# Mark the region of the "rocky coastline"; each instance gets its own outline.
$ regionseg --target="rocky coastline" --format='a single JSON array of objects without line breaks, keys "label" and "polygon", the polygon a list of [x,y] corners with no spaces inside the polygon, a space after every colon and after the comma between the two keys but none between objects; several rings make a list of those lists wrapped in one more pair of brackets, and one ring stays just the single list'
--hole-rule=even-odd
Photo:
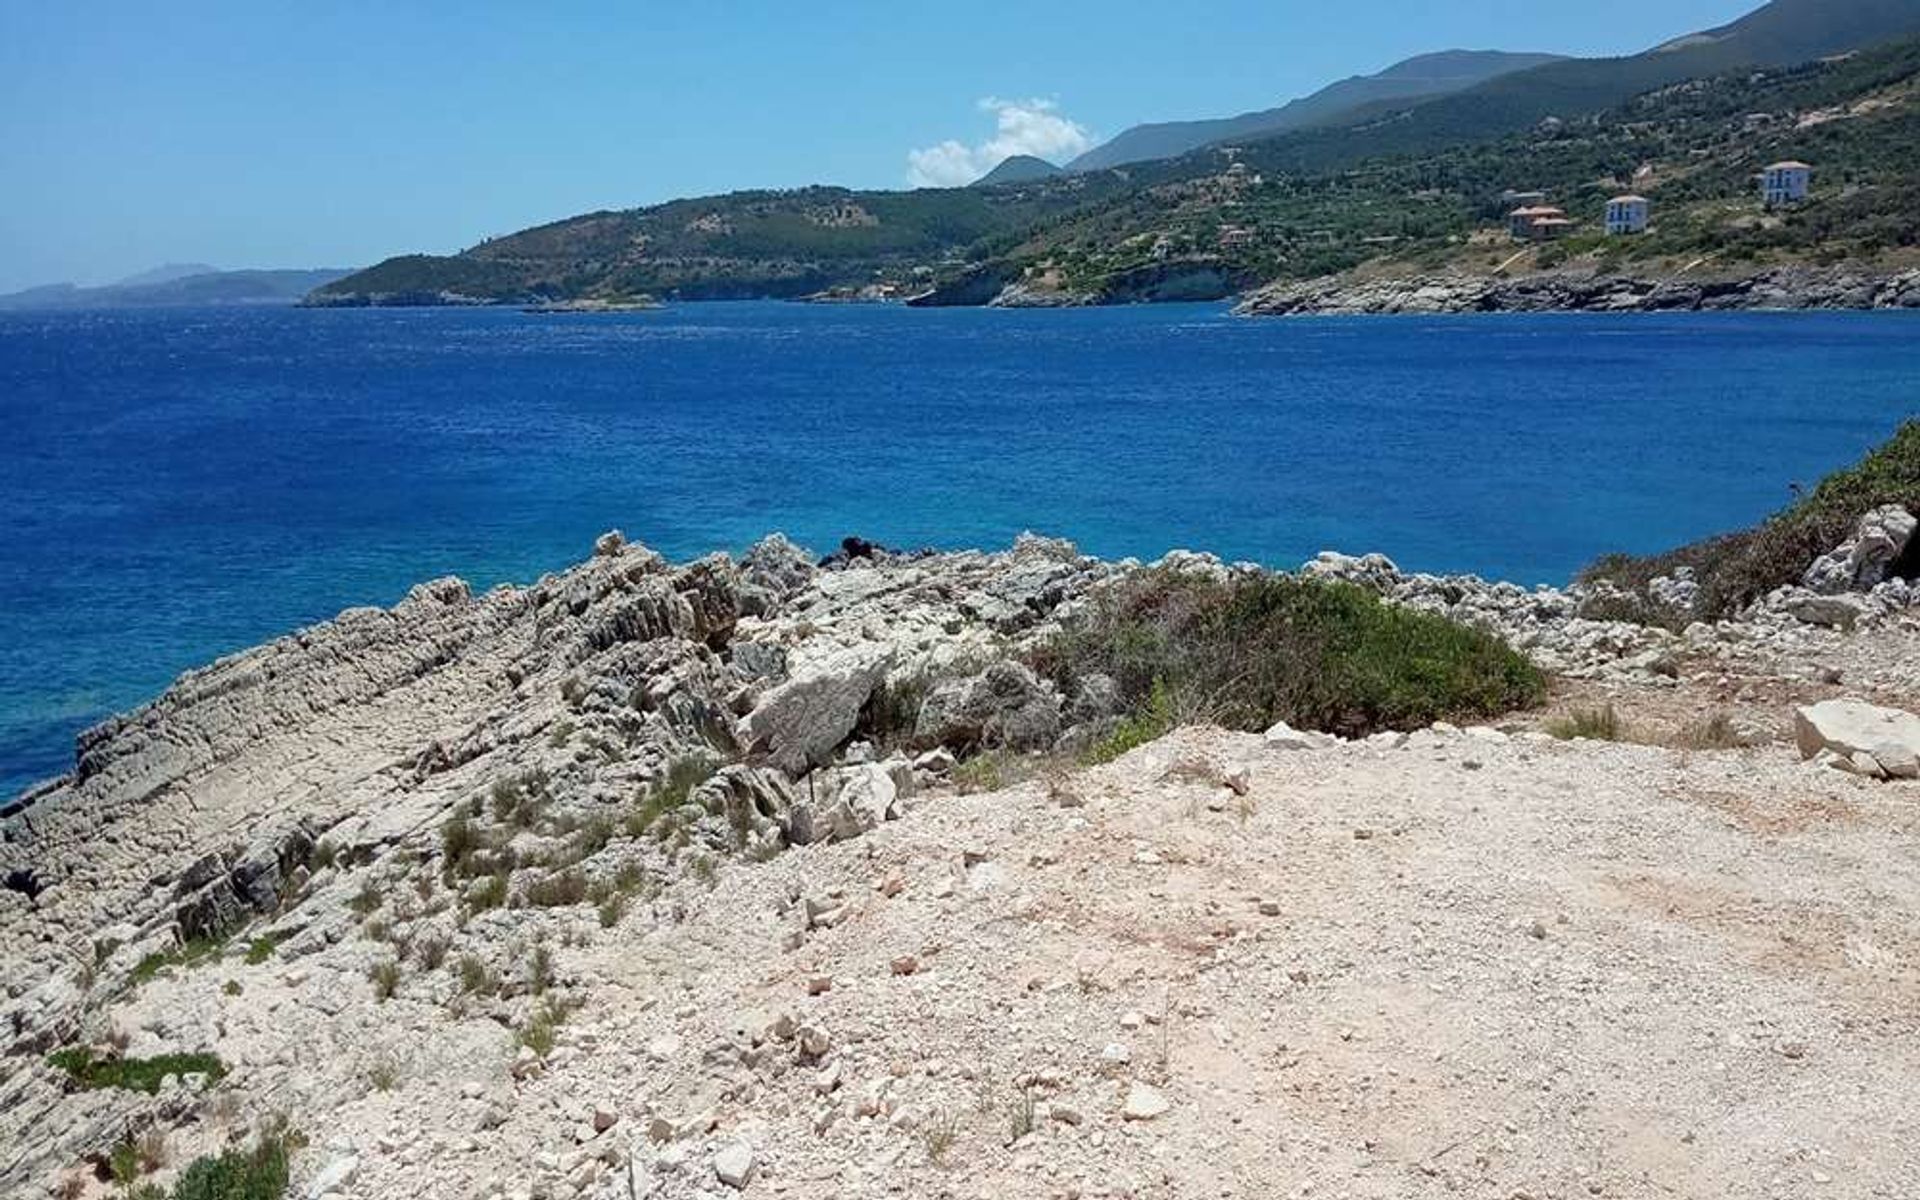
[{"label": "rocky coastline", "polygon": [[[1183,550],[1150,564],[1089,558],[1067,542],[1028,535],[1003,552],[895,552],[854,539],[825,560],[775,535],[735,560],[723,554],[678,564],[610,532],[588,560],[530,585],[475,594],[458,579],[418,586],[394,609],[362,609],[187,674],[148,705],[80,736],[71,773],[12,802],[0,838],[0,1194],[107,1196],[99,1170],[133,1128],[162,1129],[176,1161],[228,1145],[246,1126],[215,1104],[287,1114],[313,1140],[296,1163],[303,1195],[668,1198],[743,1191],[769,1173],[803,1196],[933,1187],[955,1098],[978,1087],[1040,1099],[1009,1144],[1059,1143],[1082,1188],[1148,1168],[1140,1138],[1198,1085],[1177,1067],[1128,1068],[1125,1045],[1088,1072],[1000,1054],[956,1009],[992,991],[987,973],[1001,923],[1069,902],[1030,873],[1064,852],[1020,843],[1079,835],[1089,820],[1132,830],[1121,839],[1131,871],[1178,862],[1150,830],[1167,788],[1202,814],[1262,811],[1306,751],[1333,805],[1343,772],[1422,793],[1444,769],[1524,795],[1542,779],[1601,778],[1609,796],[1642,775],[1694,771],[1667,751],[1594,751],[1591,759],[1524,724],[1352,742],[1278,727],[1263,738],[1192,731],[1136,752],[1078,783],[1065,773],[1021,786],[995,754],[1059,755],[1114,727],[1124,716],[1096,680],[1066,695],[1024,664],[1027,654],[1106,589],[1148,570],[1223,579],[1263,572]],[[1747,706],[1727,744],[1761,756],[1797,734],[1768,717],[1769,701],[1837,695],[1837,681],[1876,699],[1920,694],[1920,591],[1884,574],[1915,524],[1887,513],[1738,619],[1685,620],[1689,579],[1661,579],[1654,593],[1674,610],[1666,623],[1624,623],[1605,587],[1532,587],[1402,571],[1383,556],[1320,555],[1296,573],[1365,587],[1390,603],[1436,613],[1502,638],[1564,683],[1687,708],[1704,692]],[[1800,732],[1801,749],[1750,769],[1785,788],[1879,786],[1908,771],[1868,712],[1832,712]],[[76,1044],[145,1060],[218,1049],[219,1080],[182,1070],[151,1093],[76,1089],[45,1057]],[[914,1017],[891,1004],[927,979],[975,979]],[[1123,986],[1125,955],[1082,963],[1079,995]],[[945,1047],[925,1077],[888,1064],[924,1022],[916,1048]],[[1200,851],[1235,872],[1231,814]],[[969,896],[988,904],[974,933],[948,928]],[[881,953],[878,975],[849,982],[847,954]],[[1040,1001],[1075,994],[1071,976],[1016,993]],[[635,796],[654,797],[646,835],[625,826]],[[1110,885],[1109,866],[1078,886],[1084,905]],[[1018,1151],[990,1153],[993,1173],[1026,1170]]]},{"label": "rocky coastline", "polygon": [[1239,316],[1431,314],[1527,312],[1642,312],[1768,310],[1875,310],[1920,308],[1920,270],[1879,275],[1848,268],[1783,267],[1740,276],[1651,278],[1583,272],[1549,272],[1513,277],[1457,274],[1371,279],[1337,277],[1273,284],[1248,293],[1234,309]]}]

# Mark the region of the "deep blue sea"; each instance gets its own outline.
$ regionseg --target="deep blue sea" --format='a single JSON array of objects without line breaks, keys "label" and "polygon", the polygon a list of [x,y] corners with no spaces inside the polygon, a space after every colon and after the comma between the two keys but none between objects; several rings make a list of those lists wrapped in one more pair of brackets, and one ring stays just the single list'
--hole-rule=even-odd
[{"label": "deep blue sea", "polygon": [[479,586],[531,579],[586,556],[595,535],[612,526],[675,557],[743,547],[774,529],[824,551],[852,532],[897,545],[1001,546],[1026,527],[1072,538],[1093,553],[1150,557],[1178,545],[1289,566],[1326,547],[1384,551],[1408,567],[1557,582],[1605,550],[1650,550],[1755,520],[1789,500],[1789,488],[1851,460],[1920,408],[1920,314],[1592,316],[1242,320],[1213,305],[1029,313],[770,304],[690,305],[653,313],[556,317],[487,310],[131,312],[0,316],[0,794],[67,767],[77,729],[156,694],[181,670],[361,603],[393,603],[415,581],[455,572]]}]

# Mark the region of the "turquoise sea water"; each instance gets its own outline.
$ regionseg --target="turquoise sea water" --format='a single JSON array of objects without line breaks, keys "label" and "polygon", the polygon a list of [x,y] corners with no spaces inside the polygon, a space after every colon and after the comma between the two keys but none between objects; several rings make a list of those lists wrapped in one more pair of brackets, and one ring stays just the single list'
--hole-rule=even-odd
[{"label": "turquoise sea water", "polygon": [[66,767],[78,728],[157,693],[180,670],[361,603],[392,603],[415,581],[454,572],[479,585],[531,578],[579,559],[609,526],[677,557],[743,546],[777,528],[824,552],[850,532],[899,545],[1003,545],[1025,527],[1066,536],[1097,554],[1153,556],[1178,545],[1289,566],[1326,547],[1387,552],[1407,567],[1557,582],[1602,551],[1654,549],[1755,520],[1788,500],[1790,487],[1852,459],[1920,408],[1920,314],[1469,317],[1245,321],[1214,305],[1024,313],[745,304],[685,306],[655,313],[558,317],[503,311],[233,311],[0,316],[0,794]]}]

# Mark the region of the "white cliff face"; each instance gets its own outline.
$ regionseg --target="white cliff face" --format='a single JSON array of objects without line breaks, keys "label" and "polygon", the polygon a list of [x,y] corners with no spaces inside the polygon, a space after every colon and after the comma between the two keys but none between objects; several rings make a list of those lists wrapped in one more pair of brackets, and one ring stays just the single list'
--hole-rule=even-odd
[{"label": "white cliff face", "polygon": [[[858,1037],[890,1037],[849,1014],[831,1034],[801,1020],[745,1037],[740,1064],[701,1070],[684,1044],[653,1056],[667,1082],[641,1106],[595,1075],[596,1111],[572,1113],[571,1076],[603,1051],[710,1032],[650,970],[697,985],[686,966],[739,974],[713,947],[676,940],[688,920],[715,937],[708,884],[803,845],[852,871],[858,852],[830,844],[885,835],[948,787],[958,754],[1075,745],[1116,706],[1095,682],[1062,696],[1018,661],[1105,587],[1144,567],[1085,558],[1067,543],[1026,536],[1005,552],[852,558],[825,570],[784,539],[678,566],[609,534],[585,563],[531,585],[474,596],[456,579],[422,585],[391,610],[363,609],[187,674],[154,703],[83,734],[73,775],[13,802],[0,841],[0,1065],[0,1195],[26,1194],[111,1144],[133,1120],[176,1128],[185,1148],[215,1143],[207,1093],[178,1081],[156,1095],[66,1091],[42,1057],[56,1046],[126,1035],[131,1055],[218,1049],[232,1070],[229,1092],[330,1130],[334,1106],[360,1104],[391,1058],[432,1097],[435,1146],[372,1128],[359,1108],[301,1163],[304,1174],[340,1167],[331,1194],[624,1196],[642,1174],[665,1195],[761,1186],[767,1170],[793,1172],[778,1140],[853,1119],[922,1129],[929,1106],[894,1093]],[[1585,593],[1401,572],[1385,558],[1325,555],[1302,569],[1497,633],[1564,678],[1661,692],[1718,663],[1782,677],[1843,661],[1850,677],[1895,688],[1905,676],[1858,647],[1907,621],[1913,594],[1897,580],[1826,600],[1859,608],[1846,631],[1805,617],[1798,588],[1731,622],[1680,632],[1581,617]],[[860,890],[808,881],[808,867],[785,866],[777,917],[750,904],[728,919],[766,924],[767,954],[797,954],[872,907]],[[945,878],[909,853],[893,864],[930,900],[999,892],[1023,832],[1009,824],[986,857]],[[1051,1091],[1043,1127],[1065,1135],[1124,1107],[1115,1078]],[[443,1154],[478,1163],[500,1127],[505,1151],[537,1157],[538,1191],[500,1162],[441,1191],[422,1181]],[[901,979],[941,974],[939,915],[924,909],[884,960]],[[597,1014],[555,1050],[511,1049],[556,996]],[[134,985],[141,970],[195,937],[232,939],[200,967]],[[1309,733],[1235,748],[1256,758],[1286,744],[1365,757],[1410,743],[1349,748]],[[1155,566],[1223,578],[1260,568],[1177,551]],[[1226,763],[1217,772],[1240,804],[1269,769]],[[811,1080],[773,1112],[754,1112],[742,1097]],[[1079,787],[1060,782],[1046,809],[1087,803]],[[767,959],[753,969],[811,973],[801,960]],[[398,977],[390,1003],[372,991],[389,963]],[[883,873],[875,889],[888,900],[904,885]],[[669,1135],[641,1140],[642,1113]],[[1523,755],[1505,764],[1511,782],[1525,778]],[[849,1076],[820,1090],[837,1063]]]}]

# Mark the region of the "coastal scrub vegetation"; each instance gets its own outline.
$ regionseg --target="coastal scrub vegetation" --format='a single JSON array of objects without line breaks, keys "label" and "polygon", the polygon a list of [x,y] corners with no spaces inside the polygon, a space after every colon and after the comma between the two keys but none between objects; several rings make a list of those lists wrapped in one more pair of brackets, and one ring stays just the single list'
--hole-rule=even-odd
[{"label": "coastal scrub vegetation", "polygon": [[1174,571],[1151,571],[1127,580],[1098,599],[1086,617],[1051,640],[1036,654],[1036,667],[1066,691],[1087,675],[1102,674],[1114,680],[1129,712],[1114,736],[1136,745],[1178,724],[1201,722],[1257,731],[1280,721],[1348,736],[1424,726],[1447,718],[1482,718],[1539,703],[1546,691],[1543,676],[1525,658],[1491,635],[1431,614],[1395,607],[1355,585],[1283,576],[1249,576],[1226,581]]},{"label": "coastal scrub vegetation", "polygon": [[152,1184],[142,1185],[128,1193],[143,1200],[278,1200],[286,1194],[290,1183],[290,1158],[305,1141],[298,1133],[280,1124],[264,1129],[251,1147],[240,1147],[196,1159],[182,1171],[170,1192]]},{"label": "coastal scrub vegetation", "polygon": [[113,1088],[157,1094],[164,1079],[169,1076],[203,1075],[209,1084],[224,1078],[227,1069],[216,1055],[209,1053],[168,1054],[149,1058],[99,1057],[88,1047],[70,1047],[48,1054],[47,1063],[66,1073],[73,1085],[82,1090]]},{"label": "coastal scrub vegetation", "polygon": [[[1691,611],[1664,615],[1650,604],[1637,614],[1644,619],[1713,620],[1731,616],[1780,587],[1798,582],[1811,563],[1848,538],[1860,516],[1877,507],[1894,503],[1920,513],[1920,420],[1910,420],[1857,464],[1831,474],[1786,509],[1758,526],[1714,537],[1653,556],[1607,555],[1584,570],[1579,579],[1587,584],[1606,582],[1644,598],[1651,580],[1691,568],[1700,588]],[[1904,559],[1894,564],[1894,574],[1904,577],[1920,576],[1920,552],[1910,548]]]}]

